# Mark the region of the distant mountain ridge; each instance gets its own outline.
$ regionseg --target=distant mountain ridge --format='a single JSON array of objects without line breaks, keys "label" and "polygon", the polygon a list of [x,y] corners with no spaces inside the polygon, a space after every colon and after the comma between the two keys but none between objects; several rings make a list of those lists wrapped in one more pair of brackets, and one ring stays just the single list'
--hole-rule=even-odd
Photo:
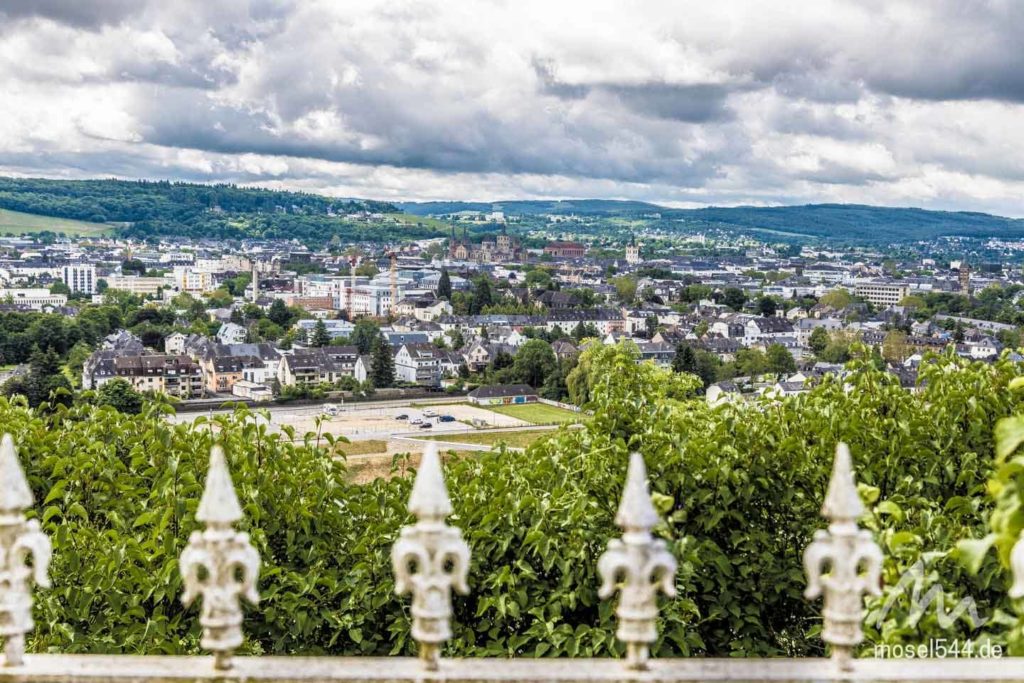
[{"label": "distant mountain ridge", "polygon": [[591,199],[571,199],[567,200],[511,200],[488,202],[442,201],[426,202],[395,202],[396,206],[413,215],[444,215],[466,211],[477,211],[481,212],[502,211],[510,214],[533,215],[545,214],[614,215],[664,211],[663,207],[651,203],[636,201]]},{"label": "distant mountain ridge", "polygon": [[1024,238],[1024,220],[1008,218],[979,212],[956,212],[909,208],[897,208],[852,204],[818,204],[766,207],[745,206],[678,209],[637,201],[579,199],[575,200],[525,200],[482,202],[451,202],[397,203],[405,212],[420,215],[452,214],[461,211],[484,211],[501,210],[509,214],[571,214],[639,217],[643,215],[660,214],[659,228],[671,228],[675,223],[683,231],[711,227],[747,232],[766,239],[795,240],[827,239],[847,243],[881,243],[926,240],[944,236]]}]

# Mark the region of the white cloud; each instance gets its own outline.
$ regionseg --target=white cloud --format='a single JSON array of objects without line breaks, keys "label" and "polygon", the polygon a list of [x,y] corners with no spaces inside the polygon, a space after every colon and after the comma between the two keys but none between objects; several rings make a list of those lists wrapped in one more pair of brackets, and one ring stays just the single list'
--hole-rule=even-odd
[{"label": "white cloud", "polygon": [[150,176],[235,181],[389,199],[421,199],[589,196],[645,199],[675,204],[851,201],[1024,213],[1024,134],[1017,124],[1024,106],[1024,54],[1015,46],[1024,27],[1024,4],[1000,0],[914,2],[834,0],[798,4],[729,0],[700,4],[544,1],[376,0],[361,2],[254,0],[250,2],[93,0],[93,12],[68,11],[57,2],[11,3],[0,20],[0,172],[68,176]]}]

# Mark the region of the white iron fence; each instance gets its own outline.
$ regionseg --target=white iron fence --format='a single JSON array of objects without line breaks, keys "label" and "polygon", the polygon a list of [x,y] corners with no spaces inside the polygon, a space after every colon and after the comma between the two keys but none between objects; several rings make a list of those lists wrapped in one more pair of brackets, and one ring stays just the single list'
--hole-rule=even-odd
[{"label": "white iron fence", "polygon": [[[853,659],[854,647],[862,641],[863,594],[878,594],[882,552],[867,531],[858,529],[856,521],[864,511],[857,492],[849,450],[839,443],[822,513],[830,521],[827,530],[819,530],[804,553],[808,598],[824,597],[822,639],[831,647],[831,659],[649,659],[649,647],[657,639],[658,593],[674,598],[675,559],[650,531],[660,521],[649,495],[645,464],[640,454],[632,454],[615,523],[623,530],[621,538],[611,540],[598,562],[602,599],[617,597],[618,638],[627,648],[623,661],[591,659],[441,659],[441,648],[451,634],[452,593],[466,594],[471,551],[458,529],[445,524],[452,509],[435,443],[426,448],[408,504],[417,522],[404,528],[391,553],[397,594],[411,596],[412,634],[419,647],[420,658],[233,657],[242,642],[242,602],[257,610],[260,558],[247,536],[233,527],[243,516],[221,448],[213,447],[206,483],[196,517],[206,528],[193,533],[180,559],[185,605],[201,600],[202,645],[213,657],[69,655],[24,655],[25,637],[33,628],[31,583],[47,588],[51,545],[35,520],[27,521],[23,513],[34,502],[9,434],[0,442],[0,635],[5,638],[5,665],[0,671],[0,681],[46,682],[53,681],[135,682],[224,680],[251,681],[514,681],[790,681],[855,680],[888,681],[1024,681],[1024,659]],[[1024,590],[1024,543],[1014,549],[1014,595]]]}]

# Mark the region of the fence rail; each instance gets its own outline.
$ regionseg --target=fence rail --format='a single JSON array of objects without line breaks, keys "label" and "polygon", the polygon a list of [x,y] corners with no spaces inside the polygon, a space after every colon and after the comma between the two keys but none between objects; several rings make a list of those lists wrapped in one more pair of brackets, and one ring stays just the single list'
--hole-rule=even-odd
[{"label": "fence rail", "polygon": [[[213,657],[66,655],[24,655],[25,636],[32,631],[32,583],[47,588],[50,544],[37,522],[24,517],[34,502],[11,437],[5,434],[0,442],[0,634],[5,640],[5,667],[0,668],[0,681],[199,681],[204,680],[311,681],[621,681],[811,681],[834,680],[895,681],[1024,681],[1024,659],[853,659],[854,647],[862,641],[863,594],[879,594],[882,553],[868,531],[858,529],[856,521],[863,513],[848,447],[839,443],[822,511],[829,527],[816,532],[804,555],[808,599],[824,597],[822,637],[831,649],[831,659],[649,659],[649,646],[657,639],[658,593],[673,598],[677,563],[664,542],[650,533],[660,520],[650,497],[644,460],[638,452],[631,455],[621,502],[615,520],[624,533],[611,541],[597,563],[601,599],[617,598],[618,639],[627,646],[624,660],[490,659],[441,659],[441,648],[451,634],[453,593],[466,594],[471,551],[459,531],[444,521],[452,512],[436,443],[427,445],[410,497],[409,509],[418,521],[403,529],[391,552],[397,594],[411,596],[412,636],[419,646],[419,658],[233,657],[242,642],[243,601],[258,610],[259,555],[246,535],[233,528],[243,515],[221,448],[215,445],[196,517],[206,529],[194,531],[180,559],[185,604],[200,601],[201,646]],[[1014,597],[1024,593],[1024,540],[1013,549]]]}]

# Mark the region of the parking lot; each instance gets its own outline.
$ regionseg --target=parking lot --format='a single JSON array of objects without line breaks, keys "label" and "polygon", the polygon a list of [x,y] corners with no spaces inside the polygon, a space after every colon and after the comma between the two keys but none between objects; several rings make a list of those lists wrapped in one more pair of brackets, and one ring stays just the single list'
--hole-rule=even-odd
[{"label": "parking lot", "polygon": [[[389,402],[386,406],[378,407],[364,404],[351,406],[326,404],[322,406],[270,406],[270,424],[273,429],[289,424],[299,434],[317,431],[316,418],[323,416],[321,427],[324,433],[344,436],[352,440],[385,438],[394,435],[407,435],[466,432],[481,428],[529,426],[528,422],[466,404],[450,404],[397,406]],[[191,421],[204,413],[178,415],[173,418],[177,422]]]}]

